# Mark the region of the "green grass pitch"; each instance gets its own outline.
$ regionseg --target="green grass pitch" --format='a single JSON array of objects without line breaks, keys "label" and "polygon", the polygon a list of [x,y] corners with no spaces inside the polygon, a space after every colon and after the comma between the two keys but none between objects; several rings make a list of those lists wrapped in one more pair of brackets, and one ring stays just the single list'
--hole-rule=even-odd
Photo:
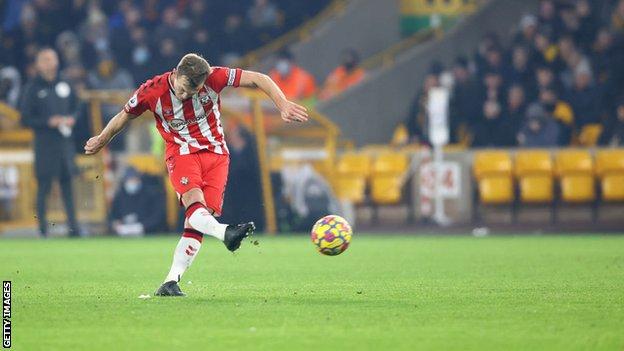
[{"label": "green grass pitch", "polygon": [[380,236],[355,235],[351,246],[342,256],[328,257],[317,254],[307,236],[259,237],[258,247],[246,242],[236,255],[227,252],[221,243],[207,238],[200,253],[180,285],[189,297],[138,299],[141,294],[152,294],[167,273],[176,236],[139,239],[108,238],[75,240],[58,239],[46,240],[0,239],[0,278],[13,280],[13,350],[25,350],[401,350],[624,350],[624,236],[502,236],[479,238],[464,236]]}]

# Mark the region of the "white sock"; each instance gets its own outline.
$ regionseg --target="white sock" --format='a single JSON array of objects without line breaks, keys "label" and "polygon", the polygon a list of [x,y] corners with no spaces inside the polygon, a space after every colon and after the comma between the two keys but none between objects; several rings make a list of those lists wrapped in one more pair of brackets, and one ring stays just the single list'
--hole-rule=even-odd
[{"label": "white sock", "polygon": [[205,235],[209,235],[223,241],[226,228],[227,228],[227,224],[222,224],[217,221],[214,216],[212,216],[205,206],[199,204],[197,205],[193,204],[187,210],[187,216],[188,222],[192,228],[200,232]]},{"label": "white sock", "polygon": [[193,236],[186,236],[187,232],[185,229],[185,234],[180,239],[174,252],[171,268],[165,280],[165,282],[174,280],[179,282],[184,273],[191,265],[194,259],[197,255],[201,246],[201,237],[198,233]]}]

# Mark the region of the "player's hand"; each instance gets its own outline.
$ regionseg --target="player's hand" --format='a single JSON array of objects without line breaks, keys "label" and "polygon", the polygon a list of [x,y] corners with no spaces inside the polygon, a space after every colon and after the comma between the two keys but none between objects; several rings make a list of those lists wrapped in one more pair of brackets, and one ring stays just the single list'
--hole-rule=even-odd
[{"label": "player's hand", "polygon": [[90,155],[95,154],[100,151],[103,147],[107,145],[108,141],[105,137],[99,135],[89,139],[84,146],[85,154]]},{"label": "player's hand", "polygon": [[288,123],[293,122],[306,122],[309,117],[306,108],[302,106],[290,101],[286,101],[283,106],[280,106],[280,111],[281,117],[284,121]]}]

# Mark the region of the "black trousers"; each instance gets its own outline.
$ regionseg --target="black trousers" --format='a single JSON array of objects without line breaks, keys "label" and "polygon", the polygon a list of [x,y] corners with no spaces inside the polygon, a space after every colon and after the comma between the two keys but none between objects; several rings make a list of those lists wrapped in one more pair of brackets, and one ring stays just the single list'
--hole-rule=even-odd
[{"label": "black trousers", "polygon": [[[69,171],[63,170],[58,178],[60,186],[62,199],[64,204],[67,218],[67,223],[70,236],[79,236],[79,230],[76,219],[73,195],[72,177]],[[51,191],[52,183],[56,177],[50,176],[42,176],[37,178],[38,185],[37,196],[37,216],[39,224],[39,231],[41,235],[46,236],[48,232],[47,209],[47,199]]]}]

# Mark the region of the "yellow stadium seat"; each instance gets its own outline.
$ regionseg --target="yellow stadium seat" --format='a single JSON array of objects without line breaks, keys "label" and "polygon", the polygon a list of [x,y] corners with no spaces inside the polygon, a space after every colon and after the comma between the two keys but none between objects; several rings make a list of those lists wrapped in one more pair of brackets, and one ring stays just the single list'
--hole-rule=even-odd
[{"label": "yellow stadium seat", "polygon": [[600,182],[602,193],[602,199],[609,202],[624,201],[624,149],[616,149],[612,150],[606,150],[598,151],[596,155],[596,171],[600,180]]},{"label": "yellow stadium seat", "polygon": [[507,204],[512,202],[514,197],[513,194],[513,185],[511,175],[504,175],[502,176],[490,176],[482,178],[478,182],[480,201],[485,204]]},{"label": "yellow stadium seat", "polygon": [[371,159],[369,155],[365,154],[347,153],[349,154],[345,154],[339,159],[336,171],[341,175],[360,176],[367,177],[370,175],[371,167]]},{"label": "yellow stadium seat", "polygon": [[578,139],[580,146],[596,146],[602,132],[603,128],[601,124],[588,124],[583,126],[579,134]]},{"label": "yellow stadium seat", "polygon": [[366,154],[346,153],[339,159],[336,171],[334,186],[337,197],[342,200],[348,200],[355,204],[360,204],[365,201],[366,191],[366,182],[370,175],[371,167],[371,160],[370,156]]},{"label": "yellow stadium seat", "polygon": [[549,151],[521,151],[516,155],[515,164],[515,171],[518,181],[520,201],[527,203],[545,203],[552,202],[554,197],[553,190],[553,167],[551,157]]},{"label": "yellow stadium seat", "polygon": [[371,184],[371,192],[372,200],[377,204],[395,204],[401,201],[402,196],[401,192],[402,188],[403,179],[401,175],[374,175]]},{"label": "yellow stadium seat", "polygon": [[594,174],[594,166],[591,154],[587,151],[577,150],[565,150],[557,153],[556,158],[556,163],[557,173],[559,177],[561,193],[561,198],[564,202],[577,203],[590,202],[595,200],[595,190],[593,172]]},{"label": "yellow stadium seat", "polygon": [[336,190],[335,192],[338,199],[344,200],[348,200],[355,204],[360,204],[365,201],[366,185],[366,179],[363,177],[355,177],[343,176],[339,175],[335,183]]},{"label": "yellow stadium seat", "polygon": [[373,164],[373,174],[389,174],[401,174],[407,171],[409,161],[407,155],[402,153],[385,153],[377,156]]},{"label": "yellow stadium seat", "polygon": [[477,182],[480,201],[485,204],[508,204],[513,202],[514,198],[513,191],[512,164],[510,154],[504,151],[485,151],[476,153],[473,164],[473,172]]},{"label": "yellow stadium seat", "polygon": [[403,153],[384,153],[377,156],[372,165],[371,196],[374,203],[381,204],[395,204],[401,202],[404,178],[409,166],[409,156]]}]

